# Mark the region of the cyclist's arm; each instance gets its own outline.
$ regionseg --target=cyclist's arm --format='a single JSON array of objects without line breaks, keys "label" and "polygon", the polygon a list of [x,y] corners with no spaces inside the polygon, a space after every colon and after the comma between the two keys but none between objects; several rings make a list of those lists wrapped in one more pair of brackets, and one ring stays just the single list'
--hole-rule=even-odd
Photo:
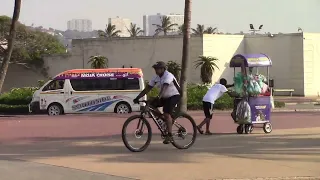
[{"label": "cyclist's arm", "polygon": [[136,98],[139,99],[141,98],[153,89],[153,87],[156,85],[155,78],[156,77],[152,78],[148,85],[142,90]]},{"label": "cyclist's arm", "polygon": [[147,85],[139,94],[136,98],[139,99],[141,98],[145,95],[152,90],[153,86]]},{"label": "cyclist's arm", "polygon": [[159,94],[159,98],[161,98],[163,96],[163,92],[165,92],[169,85],[168,83],[164,83]]},{"label": "cyclist's arm", "polygon": [[159,94],[159,98],[160,98],[162,97],[164,92],[166,92],[169,85],[169,84],[173,83],[174,79],[174,76],[170,74],[166,76],[163,83],[161,90]]}]

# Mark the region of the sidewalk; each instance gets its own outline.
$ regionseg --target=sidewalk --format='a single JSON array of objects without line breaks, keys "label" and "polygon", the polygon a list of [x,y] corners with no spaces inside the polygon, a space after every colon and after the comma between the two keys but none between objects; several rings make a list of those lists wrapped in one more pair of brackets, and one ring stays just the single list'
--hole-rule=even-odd
[{"label": "sidewalk", "polygon": [[267,135],[256,129],[254,134],[247,135],[225,134],[218,134],[211,136],[199,136],[196,143],[191,149],[185,150],[178,150],[170,145],[166,146],[162,144],[158,136],[154,136],[152,143],[146,151],[141,153],[132,153],[125,149],[120,137],[116,136],[108,139],[83,139],[31,142],[27,142],[15,144],[2,145],[0,152],[2,156],[34,162],[77,169],[82,170],[131,178],[149,180],[196,180],[242,178],[254,179],[258,177],[263,178],[282,177],[286,177],[291,180],[295,177],[319,177],[320,173],[319,169],[320,165],[320,146],[319,142],[320,134],[320,128],[309,128],[307,129],[283,130],[277,130]]}]

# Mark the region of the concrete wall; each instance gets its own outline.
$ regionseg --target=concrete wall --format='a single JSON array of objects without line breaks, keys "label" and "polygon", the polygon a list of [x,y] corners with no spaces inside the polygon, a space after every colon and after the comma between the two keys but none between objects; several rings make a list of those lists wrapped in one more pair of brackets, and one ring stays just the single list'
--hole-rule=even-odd
[{"label": "concrete wall", "polygon": [[[254,35],[245,36],[245,46],[244,48],[246,53],[262,53],[266,54],[272,59],[273,65],[270,69],[270,77],[275,80],[275,88],[295,89],[294,95],[304,95],[304,74],[303,57],[304,59],[303,50],[303,37],[301,33],[295,34],[285,34],[275,35],[272,37],[267,36],[269,35],[253,36]],[[265,73],[266,75],[266,71],[261,71]]]},{"label": "concrete wall", "polygon": [[221,78],[225,78],[228,82],[232,83],[234,74],[234,69],[229,68],[229,62],[231,59],[235,54],[244,53],[244,36],[242,35],[208,35],[208,34],[203,36],[203,55],[206,56],[210,56],[215,57],[218,59],[217,64],[219,68],[220,69],[216,69],[213,75],[213,82],[217,81]]},{"label": "concrete wall", "polygon": [[[148,37],[144,37],[132,39],[133,38],[109,39],[95,39],[73,40],[73,45],[72,56],[63,56],[60,58],[59,56],[45,57],[45,65],[49,67],[49,75],[53,76],[65,70],[79,68],[90,68],[90,64],[88,64],[89,56],[98,55],[106,56],[109,60],[109,67],[122,67],[124,64],[126,68],[132,66],[142,68],[146,79],[150,79],[155,73],[151,67],[156,61],[164,61],[166,62],[172,60],[180,63],[182,58],[182,36],[171,36],[169,37],[160,37],[156,38]],[[192,37],[190,45],[190,60],[189,67],[193,66],[192,60],[195,59],[202,54],[202,37]],[[200,78],[195,78],[194,74],[198,72],[192,68],[190,68],[189,75],[191,81],[198,81]]]},{"label": "concrete wall", "polygon": [[320,68],[320,34],[310,33],[303,33],[304,41],[303,45],[304,53],[304,83],[305,95],[308,96],[319,96],[320,94],[320,85],[319,81],[320,73],[319,66]]},{"label": "concrete wall", "polygon": [[38,80],[45,80],[46,78],[40,73],[33,70],[22,65],[16,64],[10,64],[9,67],[4,84],[2,91],[3,92],[9,91],[12,88],[26,87],[26,86],[30,87],[33,86],[37,86]]}]

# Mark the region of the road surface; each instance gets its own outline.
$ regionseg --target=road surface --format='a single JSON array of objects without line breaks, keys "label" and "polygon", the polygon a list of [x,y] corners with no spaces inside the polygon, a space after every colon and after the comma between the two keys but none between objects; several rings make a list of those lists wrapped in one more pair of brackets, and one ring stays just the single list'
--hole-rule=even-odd
[{"label": "road surface", "polygon": [[[49,117],[45,115],[33,116],[18,116],[0,117],[0,167],[1,179],[30,180],[46,179],[73,180],[90,179],[94,180],[107,179],[113,180],[140,179],[191,179],[242,178],[292,176],[320,176],[319,170],[320,164],[320,127],[320,113],[315,112],[311,113],[272,113],[272,122],[274,130],[271,134],[265,135],[261,129],[254,129],[254,134],[248,135],[234,135],[236,127],[228,113],[219,113],[215,114],[211,127],[216,134],[212,136],[199,136],[195,145],[191,149],[184,151],[179,151],[170,146],[162,145],[158,136],[153,135],[153,142],[145,152],[132,154],[125,149],[119,136],[123,124],[128,115],[101,114],[97,115],[69,115],[54,117]],[[191,114],[198,123],[204,118],[201,112],[192,112]],[[163,168],[174,169],[169,173],[164,173]],[[153,130],[157,128],[153,125]]]}]

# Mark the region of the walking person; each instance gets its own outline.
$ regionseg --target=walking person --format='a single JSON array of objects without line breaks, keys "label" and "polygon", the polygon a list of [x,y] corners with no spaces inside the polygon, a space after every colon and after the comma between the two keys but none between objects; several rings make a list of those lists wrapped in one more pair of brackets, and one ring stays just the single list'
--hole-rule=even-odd
[{"label": "walking person", "polygon": [[234,86],[232,85],[227,85],[227,80],[223,78],[221,78],[219,83],[214,84],[207,92],[203,98],[203,110],[205,115],[205,119],[197,126],[197,128],[200,134],[202,134],[204,133],[202,129],[203,125],[206,124],[205,136],[206,135],[212,135],[212,133],[210,131],[210,123],[212,118],[213,110],[213,106],[216,100],[220,98],[224,93],[228,92],[227,88]]}]

